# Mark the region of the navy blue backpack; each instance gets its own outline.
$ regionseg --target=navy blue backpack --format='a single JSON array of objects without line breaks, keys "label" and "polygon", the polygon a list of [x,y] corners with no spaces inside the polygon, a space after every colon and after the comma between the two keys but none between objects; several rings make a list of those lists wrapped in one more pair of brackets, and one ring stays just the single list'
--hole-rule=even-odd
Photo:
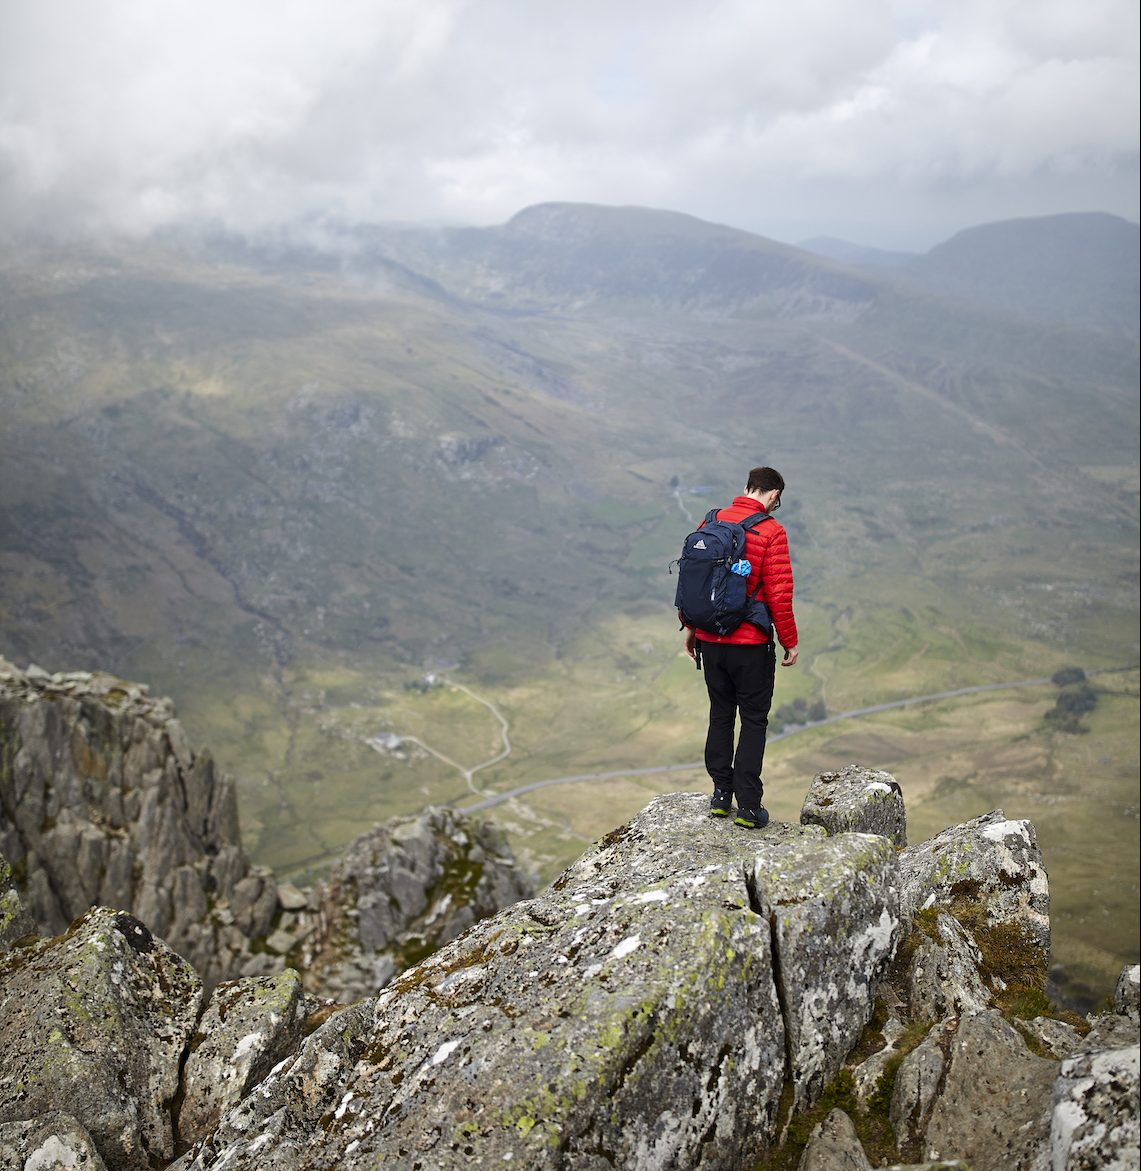
[{"label": "navy blue backpack", "polygon": [[675,563],[678,567],[678,580],[675,596],[675,606],[683,625],[723,636],[731,633],[745,620],[751,621],[771,636],[771,618],[766,605],[755,596],[760,590],[760,581],[753,595],[748,594],[747,579],[751,567],[745,556],[747,531],[771,517],[765,512],[758,512],[739,522],[717,520],[718,509],[711,509],[699,527],[685,537],[681,556]]}]

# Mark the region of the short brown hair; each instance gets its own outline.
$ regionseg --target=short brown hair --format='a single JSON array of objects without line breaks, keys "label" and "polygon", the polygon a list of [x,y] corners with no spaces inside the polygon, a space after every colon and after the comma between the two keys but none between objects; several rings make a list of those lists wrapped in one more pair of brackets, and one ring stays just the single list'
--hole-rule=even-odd
[{"label": "short brown hair", "polygon": [[783,492],[786,484],[781,474],[772,467],[762,466],[750,470],[746,486],[746,491],[768,491],[775,490]]}]

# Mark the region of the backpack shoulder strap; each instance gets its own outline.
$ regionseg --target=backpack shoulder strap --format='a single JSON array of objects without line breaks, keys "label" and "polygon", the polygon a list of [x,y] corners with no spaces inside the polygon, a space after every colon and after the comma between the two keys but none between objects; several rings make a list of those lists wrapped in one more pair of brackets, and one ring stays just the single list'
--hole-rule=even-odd
[{"label": "backpack shoulder strap", "polygon": [[744,529],[750,530],[766,520],[772,519],[771,514],[763,511],[759,511],[739,522]]},{"label": "backpack shoulder strap", "polygon": [[[771,514],[763,511],[759,511],[739,522],[746,531],[750,531],[764,521],[772,519]],[[758,577],[756,589],[749,596],[751,600],[756,599],[759,595],[763,585],[762,580]]]}]

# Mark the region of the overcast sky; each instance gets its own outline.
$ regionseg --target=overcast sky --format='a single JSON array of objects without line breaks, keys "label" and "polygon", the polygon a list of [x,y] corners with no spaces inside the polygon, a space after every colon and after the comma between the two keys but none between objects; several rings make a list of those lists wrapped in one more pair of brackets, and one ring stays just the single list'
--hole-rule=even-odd
[{"label": "overcast sky", "polygon": [[1003,218],[1099,210],[1138,220],[1138,0],[575,0],[0,0],[0,223],[16,232],[41,227],[143,231],[172,221],[205,216],[248,229],[314,213],[369,220],[493,224],[538,201],[567,200],[666,207],[792,242],[823,233],[884,247],[927,248],[964,227]]}]

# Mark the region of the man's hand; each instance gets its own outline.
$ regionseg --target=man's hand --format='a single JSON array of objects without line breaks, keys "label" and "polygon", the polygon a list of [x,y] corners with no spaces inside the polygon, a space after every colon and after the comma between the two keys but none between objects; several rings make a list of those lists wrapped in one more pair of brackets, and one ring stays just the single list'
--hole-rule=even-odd
[{"label": "man's hand", "polygon": [[696,643],[697,639],[695,630],[691,628],[687,628],[684,641],[684,647],[688,656],[696,663]]},{"label": "man's hand", "polygon": [[798,648],[794,646],[790,648],[784,648],[781,666],[790,667],[796,664],[798,657]]}]

